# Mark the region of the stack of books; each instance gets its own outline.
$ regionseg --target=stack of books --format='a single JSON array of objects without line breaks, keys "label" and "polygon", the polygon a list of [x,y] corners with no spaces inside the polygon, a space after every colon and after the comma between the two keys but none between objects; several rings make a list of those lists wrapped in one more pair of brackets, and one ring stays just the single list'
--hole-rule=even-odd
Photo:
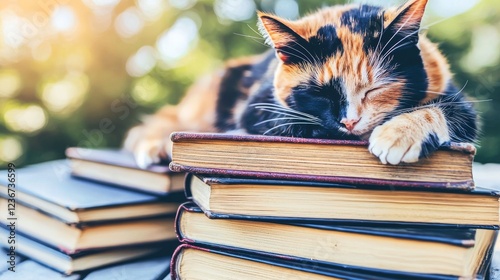
[{"label": "stack of books", "polygon": [[[0,199],[2,207],[0,226],[1,245],[13,256],[23,255],[66,274],[83,271],[152,255],[165,254],[168,250],[172,251],[178,244],[174,229],[174,219],[177,209],[184,199],[182,174],[173,175],[167,171],[169,166],[153,166],[148,170],[141,170],[136,167],[132,155],[122,151],[69,148],[66,153],[69,159],[47,162],[13,170],[0,172]],[[8,180],[12,177],[6,173],[15,174],[15,180]]]},{"label": "stack of books", "polygon": [[193,201],[180,206],[176,220],[177,235],[182,243],[175,252],[171,263],[172,279],[310,279],[481,279],[487,272],[499,227],[500,193],[493,190],[475,187],[472,176],[472,164],[475,148],[465,144],[451,144],[415,164],[383,165],[367,151],[367,143],[363,142],[213,134],[176,133],[171,136],[174,143],[171,170],[190,172],[184,190]]}]

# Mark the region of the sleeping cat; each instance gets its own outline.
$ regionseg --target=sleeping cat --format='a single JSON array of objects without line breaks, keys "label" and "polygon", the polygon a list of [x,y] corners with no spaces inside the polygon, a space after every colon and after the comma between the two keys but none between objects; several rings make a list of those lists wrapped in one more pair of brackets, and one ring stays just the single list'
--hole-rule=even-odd
[{"label": "sleeping cat", "polygon": [[369,140],[369,151],[384,164],[412,163],[429,154],[448,141],[473,142],[477,136],[476,113],[459,89],[452,84],[448,63],[435,45],[418,32],[428,0],[411,0],[400,7],[384,8],[367,5],[342,5],[325,8],[296,21],[289,21],[270,14],[259,12],[259,28],[269,45],[274,49],[261,55],[229,61],[224,69],[196,82],[179,105],[164,107],[129,132],[125,142],[125,148],[133,151],[140,166],[145,167],[169,155],[169,134],[174,131],[219,132],[239,131],[245,133],[298,137]]}]

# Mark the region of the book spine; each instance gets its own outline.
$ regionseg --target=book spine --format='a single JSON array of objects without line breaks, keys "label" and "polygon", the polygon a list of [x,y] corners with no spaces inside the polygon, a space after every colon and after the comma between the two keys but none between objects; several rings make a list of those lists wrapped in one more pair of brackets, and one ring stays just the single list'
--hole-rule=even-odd
[{"label": "book spine", "polygon": [[181,223],[183,218],[183,214],[185,211],[189,211],[186,205],[190,204],[190,202],[186,202],[179,207],[177,212],[174,225],[176,234],[179,241],[179,242],[184,243],[191,243],[189,244],[195,243],[195,241],[187,238],[184,234],[181,229]]},{"label": "book spine", "polygon": [[186,176],[184,182],[184,189],[185,197],[190,200],[192,200],[191,184],[193,176],[195,176],[191,173],[186,173]]},{"label": "book spine", "polygon": [[210,249],[202,248],[195,246],[191,244],[181,244],[181,245],[177,247],[172,255],[170,265],[171,276],[171,280],[181,279],[179,277],[179,272],[177,268],[178,266],[179,268],[179,263],[181,260],[183,251],[186,249],[192,249],[204,251],[208,252],[212,251]]}]

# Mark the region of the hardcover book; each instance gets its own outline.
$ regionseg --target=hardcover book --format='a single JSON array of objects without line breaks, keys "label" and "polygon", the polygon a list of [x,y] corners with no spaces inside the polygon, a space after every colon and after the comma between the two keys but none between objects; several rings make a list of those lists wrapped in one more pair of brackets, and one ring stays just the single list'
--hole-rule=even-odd
[{"label": "hardcover book", "polygon": [[[176,249],[171,261],[171,280],[232,280],[289,279],[325,280],[329,279],[372,280],[413,280],[434,279],[438,280],[459,279],[472,279],[448,275],[406,273],[377,269],[370,269],[340,265],[333,265],[306,260],[302,260],[271,254],[258,254],[241,250],[233,250],[208,246],[200,247],[189,244],[183,244]],[[487,270],[487,266],[483,266],[474,279],[484,279]]]},{"label": "hardcover book", "polygon": [[[176,242],[164,242],[137,246],[118,248],[89,252],[81,252],[69,254],[62,252],[57,248],[36,241],[20,233],[16,233],[16,240],[17,243],[16,252],[24,255],[36,261],[52,268],[58,271],[68,275],[73,273],[97,268],[121,262],[161,253],[172,252],[174,247],[179,244]],[[7,229],[0,227],[0,236],[2,240],[2,246],[7,248],[12,245],[6,244],[8,239],[9,233]]]},{"label": "hardcover book", "polygon": [[281,259],[294,259],[298,261],[310,260],[320,263],[339,266],[360,267],[375,270],[386,270],[401,273],[420,274],[451,275],[468,279],[481,275],[489,264],[498,230],[492,229],[425,227],[401,227],[397,225],[375,226],[341,226],[333,224],[273,223],[256,220],[208,219],[199,208],[192,204],[183,204],[179,209],[176,224],[177,234],[181,242],[204,246],[211,246],[260,254],[270,254]]},{"label": "hardcover book", "polygon": [[473,191],[465,192],[460,190],[442,189],[426,189],[381,187],[367,187],[326,183],[283,180],[273,180],[187,175],[186,180],[186,196],[194,200],[210,218],[236,218],[240,219],[322,221],[327,220],[345,223],[367,223],[436,224],[458,226],[470,226],[496,228],[500,223],[500,193],[494,190],[478,187]]},{"label": "hardcover book", "polygon": [[[170,215],[174,215],[179,205],[184,200],[184,196],[181,192],[162,197],[111,187],[88,181],[80,180],[71,177],[68,172],[69,166],[66,160],[58,160],[29,166],[17,170],[16,195],[17,202],[38,210],[68,224],[77,224],[100,223],[107,221],[121,220]],[[0,171],[0,197],[10,198],[8,194],[8,184],[6,171]]]},{"label": "hardcover book", "polygon": [[424,158],[415,164],[385,165],[368,152],[368,142],[294,138],[282,137],[197,133],[185,133],[181,132],[170,135],[173,142],[172,161],[169,166],[173,171],[230,176],[298,180],[371,185],[418,187],[473,189],[472,166],[475,149],[473,145],[453,143],[435,152],[428,158]]},{"label": "hardcover book", "polygon": [[[100,223],[102,224],[70,225],[46,215],[38,211],[17,203],[15,210],[17,221],[16,231],[44,244],[54,247],[67,254],[73,254],[81,252],[97,251],[105,249],[149,244],[154,243],[170,241],[176,239],[174,228],[174,216],[136,219],[124,221]],[[6,227],[9,223],[9,216],[7,211],[0,212],[0,224]],[[7,205],[7,200],[0,197],[0,205]]]},{"label": "hardcover book", "polygon": [[184,174],[170,173],[168,165],[153,165],[145,169],[140,169],[137,165],[132,154],[126,151],[121,150],[76,148],[74,147],[66,149],[66,156],[70,159],[71,165],[71,172],[73,176],[101,182],[118,186],[151,193],[158,195],[165,195],[171,192],[181,191],[183,187]]}]

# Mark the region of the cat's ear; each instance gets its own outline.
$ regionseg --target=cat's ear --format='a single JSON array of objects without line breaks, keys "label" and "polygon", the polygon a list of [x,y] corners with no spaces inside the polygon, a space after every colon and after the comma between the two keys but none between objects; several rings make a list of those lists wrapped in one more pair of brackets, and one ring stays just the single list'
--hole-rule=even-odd
[{"label": "cat's ear", "polygon": [[304,55],[304,48],[307,48],[307,42],[298,32],[294,30],[293,25],[289,20],[282,19],[277,16],[258,11],[259,23],[259,30],[266,39],[266,43],[275,48],[278,58],[285,63],[293,63],[308,59]]},{"label": "cat's ear", "polygon": [[389,36],[395,37],[396,36],[405,39],[418,40],[418,34],[428,0],[410,0],[404,4],[396,10],[387,10],[385,16],[387,20],[387,23],[384,34],[385,33]]}]

